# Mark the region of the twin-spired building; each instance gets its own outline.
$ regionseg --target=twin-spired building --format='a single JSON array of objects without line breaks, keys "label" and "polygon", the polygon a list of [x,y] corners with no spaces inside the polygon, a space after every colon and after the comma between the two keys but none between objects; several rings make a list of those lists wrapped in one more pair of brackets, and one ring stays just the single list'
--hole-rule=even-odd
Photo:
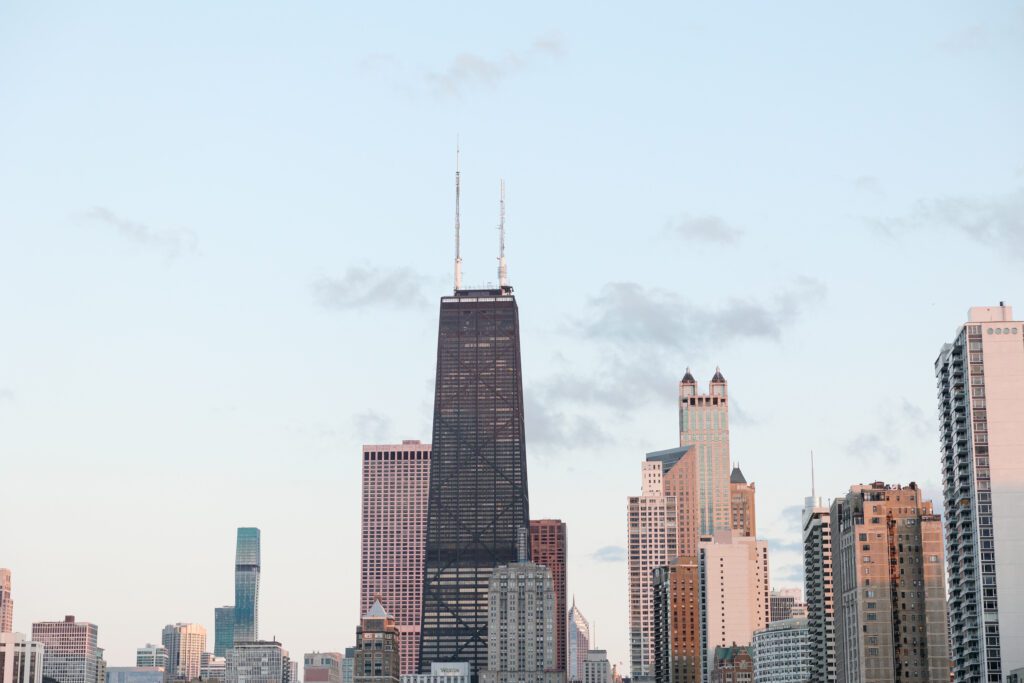
[{"label": "twin-spired building", "polygon": [[934,365],[938,385],[950,623],[952,669],[956,681],[995,683],[1015,669],[1024,667],[1024,580],[1020,577],[1024,556],[1024,323],[1013,318],[1012,308],[1002,303],[998,306],[971,308],[952,342],[943,346]]}]

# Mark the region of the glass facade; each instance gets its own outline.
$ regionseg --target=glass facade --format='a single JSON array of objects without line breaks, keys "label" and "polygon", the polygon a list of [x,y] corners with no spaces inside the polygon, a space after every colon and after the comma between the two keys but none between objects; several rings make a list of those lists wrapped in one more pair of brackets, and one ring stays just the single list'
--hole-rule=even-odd
[{"label": "glass facade", "polygon": [[426,544],[419,671],[429,674],[431,662],[469,661],[474,675],[487,667],[488,583],[494,567],[517,561],[517,532],[528,529],[529,521],[518,310],[510,287],[493,290],[460,290],[441,300]]},{"label": "glass facade", "polygon": [[214,656],[223,657],[226,655],[226,651],[232,647],[234,642],[234,606],[226,606],[215,608],[215,635]]},{"label": "glass facade", "polygon": [[242,527],[237,530],[235,577],[235,601],[233,619],[233,643],[252,642],[258,640],[258,610],[260,563],[260,529]]}]

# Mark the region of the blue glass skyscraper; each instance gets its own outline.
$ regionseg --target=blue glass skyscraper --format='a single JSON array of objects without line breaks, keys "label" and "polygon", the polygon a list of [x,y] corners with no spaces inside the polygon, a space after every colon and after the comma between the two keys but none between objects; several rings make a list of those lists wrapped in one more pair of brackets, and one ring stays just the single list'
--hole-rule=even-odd
[{"label": "blue glass skyscraper", "polygon": [[237,532],[235,575],[235,597],[233,631],[233,643],[250,642],[258,640],[258,604],[260,565],[260,532],[258,528],[240,527]]},{"label": "blue glass skyscraper", "polygon": [[220,657],[224,657],[227,650],[233,646],[234,640],[234,606],[215,607],[215,638],[214,655]]}]

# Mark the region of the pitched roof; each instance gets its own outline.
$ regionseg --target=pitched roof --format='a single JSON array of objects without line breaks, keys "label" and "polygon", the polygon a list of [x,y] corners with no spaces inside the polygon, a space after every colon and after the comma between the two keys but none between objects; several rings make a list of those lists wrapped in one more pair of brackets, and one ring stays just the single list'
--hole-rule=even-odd
[{"label": "pitched roof", "polygon": [[390,616],[383,607],[379,599],[375,599],[374,603],[369,610],[364,616],[364,618],[389,618]]},{"label": "pitched roof", "polygon": [[742,472],[738,466],[734,466],[730,476],[730,483],[742,484],[746,484],[747,482]]}]

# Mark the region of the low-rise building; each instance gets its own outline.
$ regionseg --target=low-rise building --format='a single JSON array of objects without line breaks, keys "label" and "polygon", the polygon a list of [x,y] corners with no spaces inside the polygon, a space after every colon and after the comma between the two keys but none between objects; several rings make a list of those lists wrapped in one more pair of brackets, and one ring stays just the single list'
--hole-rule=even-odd
[{"label": "low-rise building", "polygon": [[810,645],[807,617],[799,617],[771,622],[767,628],[755,632],[752,645],[756,683],[805,683],[811,679],[810,666]]}]

